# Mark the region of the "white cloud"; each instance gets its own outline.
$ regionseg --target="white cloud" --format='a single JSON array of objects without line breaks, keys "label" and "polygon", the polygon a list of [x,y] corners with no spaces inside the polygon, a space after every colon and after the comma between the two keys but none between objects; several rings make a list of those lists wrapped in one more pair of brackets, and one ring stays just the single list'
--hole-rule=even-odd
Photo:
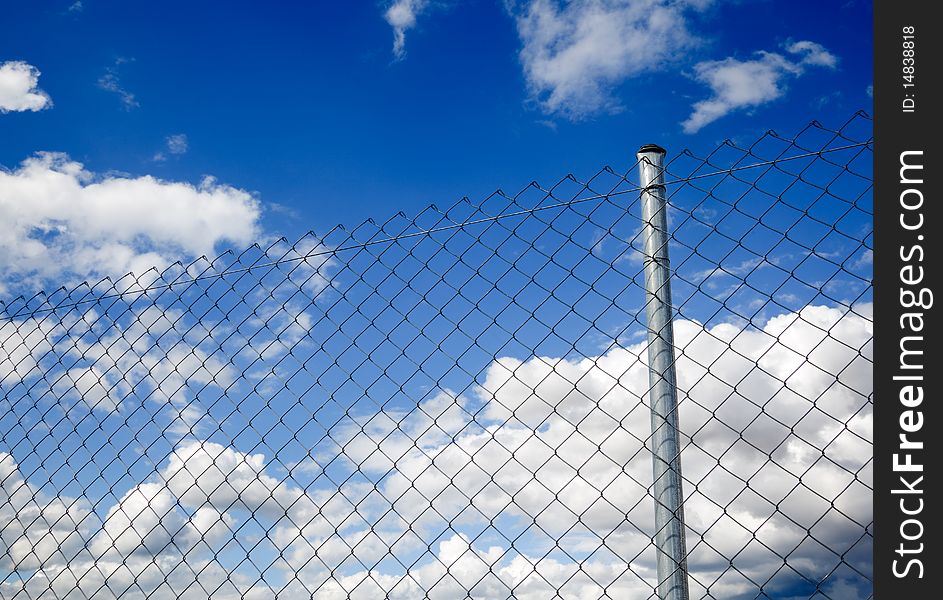
[{"label": "white cloud", "polygon": [[96,175],[64,154],[40,153],[24,161],[13,171],[0,170],[0,219],[5,225],[0,235],[0,276],[9,283],[31,278],[47,283],[62,284],[63,278],[84,279],[123,275],[131,271],[139,275],[153,266],[163,267],[178,259],[213,254],[221,243],[248,245],[259,235],[260,205],[248,192],[206,178],[199,184],[159,180],[151,176]]},{"label": "white cloud", "polygon": [[[232,385],[238,376],[234,367],[220,358],[221,347],[213,341],[233,334],[227,324],[204,321],[197,324],[186,319],[182,311],[150,306],[143,310],[106,311],[90,310],[59,313],[51,320],[46,314],[26,319],[7,320],[0,325],[0,384],[4,390],[3,407],[13,413],[33,407],[41,407],[44,423],[60,423],[64,420],[102,422],[114,417],[124,418],[146,408],[169,441],[198,435],[216,424],[198,394]],[[30,396],[28,389],[37,385],[49,386],[39,397]],[[278,339],[280,330],[272,329]],[[259,337],[260,344],[268,341]]]},{"label": "white cloud", "polygon": [[[853,547],[871,520],[867,468],[870,458],[870,306],[856,307],[863,316],[824,307],[808,307],[799,314],[781,314],[759,330],[722,325],[709,329],[690,321],[676,321],[682,426],[686,441],[687,512],[694,597],[701,597],[709,586],[714,597],[732,597],[755,590],[749,582],[716,581],[726,570],[715,552],[732,558],[755,536],[772,550],[762,550],[737,567],[757,582],[771,578],[783,563],[773,554],[790,555],[790,563],[807,563],[813,576],[824,576],[837,561],[835,555],[806,546],[796,551],[808,528],[822,518],[814,533],[840,553]],[[367,426],[353,425],[336,439],[352,468],[380,474],[392,470],[380,489],[396,511],[424,540],[442,534],[471,504],[482,523],[509,517],[535,523],[548,535],[592,553],[606,536],[606,547],[620,556],[636,556],[630,576],[618,579],[626,595],[648,593],[653,569],[651,549],[651,458],[644,446],[649,435],[649,413],[642,403],[648,388],[644,343],[596,357],[573,361],[557,358],[499,359],[489,368],[479,396],[485,404],[473,426],[462,399],[440,394],[409,415],[376,415]],[[552,568],[544,560],[535,570],[519,555],[515,577],[533,577],[535,598],[550,596],[551,586],[536,575],[558,569],[570,575],[579,569],[571,561]],[[620,575],[628,566],[603,560],[580,563],[578,578],[609,568]],[[586,577],[578,597],[599,597],[604,591]],[[504,560],[494,571],[507,587],[515,581]],[[524,555],[539,536],[519,538],[515,545]],[[867,549],[846,558],[866,571]],[[502,556],[507,549],[493,549],[487,553]],[[627,513],[639,530],[625,522]]]},{"label": "white cloud", "polygon": [[837,57],[829,52],[821,45],[817,43],[809,41],[797,41],[787,45],[786,50],[790,53],[798,55],[800,58],[799,64],[803,65],[808,65],[821,66],[831,68],[835,68],[838,63]]},{"label": "white cloud", "polygon": [[48,94],[37,87],[39,78],[41,73],[37,68],[22,61],[10,61],[0,64],[0,114],[11,112],[38,111],[52,107],[52,101]]},{"label": "white cloud", "polygon": [[851,265],[855,268],[870,268],[873,264],[873,250],[865,249],[861,254]]},{"label": "white cloud", "polygon": [[185,154],[188,150],[188,139],[186,134],[174,134],[166,137],[166,144],[168,152],[178,155]]},{"label": "white cloud", "polygon": [[0,584],[0,595],[27,593],[29,597],[47,599],[70,597],[77,592],[98,598],[161,598],[207,598],[208,591],[218,587],[222,598],[238,597],[239,576],[229,574],[213,560],[208,548],[230,533],[233,519],[206,506],[187,514],[183,512],[169,488],[158,480],[133,486],[109,511],[102,523],[88,505],[69,498],[51,498],[24,482],[16,464],[8,454],[0,454],[0,474],[3,478],[0,511],[10,510],[4,521],[2,564],[6,570],[41,569],[23,583],[9,578]]},{"label": "white cloud", "polygon": [[620,106],[610,92],[625,80],[645,72],[661,70],[699,41],[688,29],[686,11],[704,9],[710,2],[672,2],[665,0],[578,0],[561,5],[554,0],[532,0],[515,15],[518,33],[522,43],[520,57],[528,87],[545,112],[577,119],[600,110],[617,110]]},{"label": "white cloud", "polygon": [[[130,487],[99,522],[86,505],[44,495],[25,481],[10,457],[0,458],[0,510],[8,510],[13,524],[2,538],[5,566],[16,573],[0,584],[0,596],[13,596],[24,586],[33,598],[49,598],[78,588],[87,596],[141,598],[209,597],[222,598],[302,595],[315,598],[456,598],[472,587],[475,597],[539,600],[559,590],[562,598],[643,597],[651,594],[654,572],[651,482],[646,345],[641,343],[589,358],[500,358],[488,366],[481,387],[469,398],[443,391],[405,412],[350,413],[330,430],[336,450],[315,458],[304,477],[317,478],[317,465],[330,465],[331,482],[304,486],[275,474],[272,462],[259,452],[247,453],[213,442],[190,439],[180,442],[151,478]],[[854,546],[871,519],[870,480],[871,306],[859,305],[854,312],[816,305],[773,318],[760,329],[676,320],[679,385],[692,598],[755,596],[756,586],[742,577],[727,577],[730,558],[744,576],[763,583],[782,570],[782,558],[811,578],[824,578],[841,559],[867,571],[870,547]],[[246,553],[266,575],[265,581],[219,562]],[[176,316],[142,315],[137,321],[158,336]],[[117,355],[135,354],[107,340],[100,345]],[[511,538],[477,536],[491,525]],[[837,577],[834,584],[853,598],[858,591]],[[13,516],[30,506],[31,525]],[[408,569],[380,560],[393,553]],[[806,540],[809,531],[833,552]],[[195,373],[182,362],[174,370]],[[247,536],[261,531],[257,546]],[[552,551],[556,542],[570,555]],[[192,364],[209,365],[204,355]]]},{"label": "white cloud", "polygon": [[112,66],[107,67],[104,74],[98,79],[97,84],[99,88],[117,95],[121,102],[123,108],[128,111],[138,108],[140,104],[134,94],[123,87],[119,75],[119,67],[124,64],[135,61],[131,58],[119,57]]},{"label": "white cloud", "polygon": [[119,402],[112,390],[115,384],[110,381],[107,375],[95,366],[85,368],[81,367],[70,369],[61,376],[53,386],[53,390],[59,397],[64,399],[70,396],[86,405],[89,409],[108,412],[109,413],[117,409]]},{"label": "white cloud", "polygon": [[38,358],[50,349],[52,345],[50,338],[57,326],[53,323],[40,319],[29,318],[17,321],[5,320],[0,323],[0,384],[7,386],[12,386],[13,382],[23,379],[35,369],[38,364]]},{"label": "white cloud", "polygon": [[188,151],[189,147],[187,134],[181,134],[168,135],[165,139],[165,149],[157,152],[154,156],[152,160],[157,161],[163,161],[167,159],[165,152],[172,155],[183,155]]},{"label": "white cloud", "polygon": [[785,82],[787,78],[801,76],[807,66],[835,68],[838,62],[836,57],[819,44],[809,41],[797,41],[786,46],[787,52],[795,56],[789,58],[775,52],[757,52],[757,58],[744,61],[731,57],[722,60],[700,62],[695,67],[695,79],[711,88],[713,95],[708,99],[694,103],[693,112],[681,125],[686,133],[695,133],[705,126],[735,110],[756,107],[780,98],[785,92]]},{"label": "white cloud", "polygon": [[387,9],[384,15],[385,20],[393,29],[394,38],[393,53],[399,59],[405,57],[405,32],[416,25],[417,17],[428,8],[429,4],[428,0],[395,0]]},{"label": "white cloud", "polygon": [[[0,452],[0,535],[0,568],[5,572],[21,570],[28,571],[47,565],[57,565],[67,563],[78,551],[98,523],[86,502],[64,496],[52,497],[25,481],[12,456],[5,452]],[[0,596],[5,596],[2,587],[0,583]]]}]

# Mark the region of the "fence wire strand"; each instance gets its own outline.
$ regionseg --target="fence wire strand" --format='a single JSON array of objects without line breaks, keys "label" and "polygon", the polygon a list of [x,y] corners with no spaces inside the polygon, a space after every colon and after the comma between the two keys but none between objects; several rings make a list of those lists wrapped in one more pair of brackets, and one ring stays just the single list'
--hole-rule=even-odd
[{"label": "fence wire strand", "polygon": [[[514,195],[497,191],[477,204],[463,198],[449,206],[345,228],[144,273],[11,300],[0,306],[0,599],[503,598],[658,598],[648,339],[644,266],[637,163],[620,172],[607,166],[583,181],[570,174],[549,187],[533,183]],[[836,129],[814,122],[789,138],[770,131],[748,145],[727,141],[705,155],[670,152],[664,170],[667,197],[687,578],[692,599],[872,598],[872,173],[871,118],[860,112]]]}]

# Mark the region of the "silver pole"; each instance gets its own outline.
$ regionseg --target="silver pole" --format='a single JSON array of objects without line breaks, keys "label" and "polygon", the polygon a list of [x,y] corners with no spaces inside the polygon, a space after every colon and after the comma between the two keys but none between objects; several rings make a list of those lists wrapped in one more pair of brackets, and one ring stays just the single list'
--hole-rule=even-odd
[{"label": "silver pole", "polygon": [[676,384],[668,244],[668,237],[663,161],[666,151],[657,145],[647,145],[640,148],[637,155],[640,173],[645,268],[646,309],[649,337],[648,357],[649,361],[651,415],[656,533],[655,538],[657,556],[658,596],[661,600],[688,600],[687,574]]}]

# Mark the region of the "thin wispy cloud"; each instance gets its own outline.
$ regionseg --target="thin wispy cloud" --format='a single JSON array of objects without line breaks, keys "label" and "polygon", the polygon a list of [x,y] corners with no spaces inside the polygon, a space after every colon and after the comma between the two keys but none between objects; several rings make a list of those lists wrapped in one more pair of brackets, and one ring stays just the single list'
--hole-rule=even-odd
[{"label": "thin wispy cloud", "polygon": [[119,67],[124,64],[135,61],[133,58],[127,58],[119,57],[114,64],[106,68],[105,72],[98,80],[97,84],[99,88],[117,95],[124,109],[129,111],[140,106],[135,94],[123,87],[119,75]]},{"label": "thin wispy cloud", "polygon": [[695,103],[691,115],[681,124],[685,133],[693,133],[734,111],[753,108],[769,103],[783,96],[789,79],[803,75],[808,67],[836,68],[839,59],[821,45],[810,41],[796,41],[784,47],[789,56],[774,52],[761,51],[756,53],[756,58],[744,61],[730,56],[724,60],[699,62],[695,67],[695,79],[709,87],[713,93],[710,98]]},{"label": "thin wispy cloud", "polygon": [[429,6],[429,0],[395,0],[386,10],[384,17],[388,24],[393,28],[394,40],[392,50],[394,55],[398,60],[406,56],[405,46],[406,31],[416,26],[417,19]]},{"label": "thin wispy cloud", "polygon": [[152,160],[160,162],[167,160],[168,154],[179,156],[185,154],[189,148],[188,138],[186,134],[181,133],[167,136],[165,139],[165,148],[157,152],[154,156]]},{"label": "thin wispy cloud", "polygon": [[188,139],[186,134],[175,134],[167,137],[166,140],[168,151],[172,154],[183,154],[187,152],[188,148]]},{"label": "thin wispy cloud", "polygon": [[266,202],[265,205],[266,209],[274,213],[277,213],[291,219],[298,219],[302,218],[301,213],[293,207],[283,204],[275,202]]},{"label": "thin wispy cloud", "polygon": [[39,111],[52,107],[52,100],[46,92],[38,88],[38,81],[41,73],[37,68],[23,61],[9,61],[0,64],[0,114],[12,112]]}]

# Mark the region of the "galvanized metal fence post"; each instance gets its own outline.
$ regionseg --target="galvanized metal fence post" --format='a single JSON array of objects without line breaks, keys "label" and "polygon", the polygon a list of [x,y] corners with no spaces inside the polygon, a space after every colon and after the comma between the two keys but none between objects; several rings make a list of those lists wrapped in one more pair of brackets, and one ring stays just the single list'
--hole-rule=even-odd
[{"label": "galvanized metal fence post", "polygon": [[658,596],[661,600],[688,600],[686,552],[683,513],[683,504],[672,315],[667,219],[663,161],[666,151],[657,145],[647,145],[640,148],[637,155],[640,175],[645,267],[646,309],[649,344],[648,348],[656,531],[655,539],[657,556]]}]

